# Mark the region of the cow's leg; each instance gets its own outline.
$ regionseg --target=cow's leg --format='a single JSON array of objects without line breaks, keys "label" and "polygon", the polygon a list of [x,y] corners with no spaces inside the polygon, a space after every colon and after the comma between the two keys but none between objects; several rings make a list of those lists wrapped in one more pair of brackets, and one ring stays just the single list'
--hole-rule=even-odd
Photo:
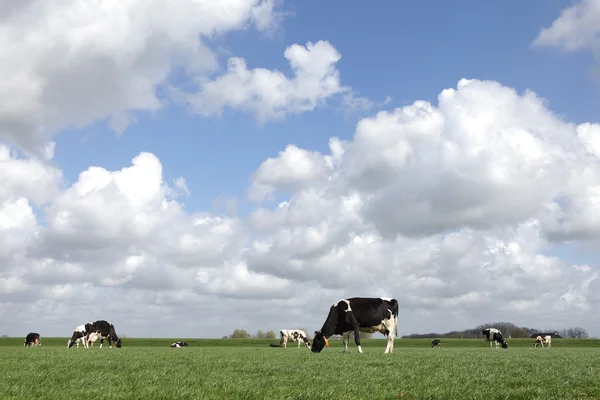
[{"label": "cow's leg", "polygon": [[301,345],[301,341],[299,338],[297,341],[298,346],[297,344],[297,348],[299,349]]},{"label": "cow's leg", "polygon": [[354,332],[354,341],[358,348],[358,352],[361,353],[362,353],[362,349],[360,343],[360,335],[358,327],[358,324],[355,324],[353,334]]},{"label": "cow's leg", "polygon": [[343,336],[344,352],[345,354],[348,350],[348,346],[349,336],[350,335],[348,332],[348,335],[341,335]]},{"label": "cow's leg", "polygon": [[102,337],[100,340],[100,344],[99,348],[101,349],[103,344],[104,339]]}]

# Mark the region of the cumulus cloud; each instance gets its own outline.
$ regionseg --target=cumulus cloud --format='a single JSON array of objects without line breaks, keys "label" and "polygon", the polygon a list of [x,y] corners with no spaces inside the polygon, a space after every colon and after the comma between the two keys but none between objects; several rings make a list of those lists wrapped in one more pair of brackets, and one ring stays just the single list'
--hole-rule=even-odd
[{"label": "cumulus cloud", "polygon": [[245,60],[236,56],[229,59],[227,73],[212,80],[205,78],[200,81],[200,93],[189,96],[189,101],[197,112],[204,115],[220,115],[225,107],[239,108],[255,114],[260,122],[312,110],[325,102],[327,98],[340,93],[349,93],[351,89],[341,85],[340,74],[335,65],[342,57],[339,53],[328,41],[319,41],[315,43],[308,42],[305,46],[294,44],[286,49],[284,55],[289,62],[294,75],[290,78],[280,71],[261,68],[248,69]]},{"label": "cumulus cloud", "polygon": [[[246,218],[203,212],[186,212],[179,201],[179,195],[191,196],[183,178],[166,183],[161,162],[154,154],[143,152],[134,157],[130,165],[115,171],[91,165],[70,186],[63,185],[61,172],[47,165],[0,150],[0,180],[10,183],[0,191],[0,307],[4,321],[21,321],[21,326],[42,326],[53,335],[67,335],[74,326],[93,318],[110,319],[124,335],[144,335],[157,317],[168,323],[152,335],[223,336],[238,327],[254,330],[301,326],[310,330],[319,328],[331,303],[347,296],[394,296],[401,305],[400,333],[458,329],[500,319],[542,328],[582,325],[598,336],[600,325],[586,317],[598,305],[598,266],[573,263],[555,248],[556,244],[600,240],[598,213],[600,124],[588,123],[577,125],[561,120],[549,110],[547,102],[531,92],[520,93],[497,82],[464,79],[439,94],[437,104],[421,101],[360,120],[351,139],[330,138],[328,152],[321,153],[290,144],[261,164],[252,175],[247,194],[257,206]],[[11,329],[0,320],[0,331]],[[268,199],[286,199],[273,205]],[[16,175],[21,168],[31,172]]]},{"label": "cumulus cloud", "polygon": [[551,313],[584,312],[592,307],[589,287],[598,278],[595,267],[572,265],[548,252],[554,244],[564,241],[599,239],[596,192],[600,186],[596,140],[597,124],[574,125],[560,119],[547,108],[547,103],[530,91],[521,94],[496,82],[462,79],[455,88],[441,91],[437,105],[422,101],[359,121],[352,141],[330,140],[330,154],[320,154],[290,147],[259,165],[250,188],[267,188],[271,196],[293,192],[288,200],[271,209],[260,207],[251,214],[247,222],[260,233],[248,251],[249,266],[253,270],[348,293],[383,295],[393,292],[411,318],[419,319],[415,310],[435,316],[458,309],[462,323],[504,318],[530,324],[552,324]]},{"label": "cumulus cloud", "polygon": [[189,0],[175,2],[164,0],[149,2],[141,0],[106,1],[98,2],[67,0],[58,3],[39,0],[4,0],[2,4],[2,15],[0,19],[0,96],[3,106],[0,112],[0,138],[6,138],[28,153],[47,158],[53,157],[47,146],[56,130],[71,127],[80,127],[96,121],[108,119],[111,127],[120,132],[135,119],[135,111],[153,111],[163,107],[164,99],[159,96],[158,89],[168,84],[170,75],[175,67],[197,77],[215,70],[218,66],[215,54],[205,45],[206,40],[233,30],[246,29],[250,24],[261,30],[269,30],[281,18],[275,8],[275,0],[229,0],[225,1]]}]

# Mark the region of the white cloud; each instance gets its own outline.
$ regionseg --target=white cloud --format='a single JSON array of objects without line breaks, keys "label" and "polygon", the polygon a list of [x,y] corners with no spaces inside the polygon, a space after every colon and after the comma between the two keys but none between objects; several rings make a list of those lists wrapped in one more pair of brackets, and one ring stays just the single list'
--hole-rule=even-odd
[{"label": "white cloud", "polygon": [[[328,155],[291,145],[263,162],[252,176],[248,195],[257,200],[287,197],[274,207],[262,203],[245,219],[202,212],[186,213],[176,194],[187,194],[184,179],[175,179],[172,187],[164,181],[161,161],[152,153],[139,153],[128,167],[113,171],[97,166],[88,167],[73,184],[63,188],[61,171],[29,159],[18,159],[8,151],[0,152],[0,181],[9,183],[0,196],[0,314],[0,330],[13,335],[11,325],[43,327],[45,335],[68,335],[74,326],[92,318],[109,318],[123,334],[142,336],[158,317],[166,324],[152,335],[195,336],[222,336],[239,327],[254,330],[301,326],[313,331],[321,325],[331,302],[346,296],[395,296],[401,303],[400,333],[458,329],[502,319],[533,327],[548,328],[582,325],[598,336],[600,325],[586,317],[598,305],[599,267],[575,264],[553,251],[554,241],[600,240],[600,221],[596,218],[599,192],[598,124],[573,125],[552,115],[545,101],[531,92],[519,93],[494,81],[461,80],[455,89],[442,90],[435,105],[422,101],[359,121],[352,140],[330,139]],[[35,214],[32,203],[49,204]]]},{"label": "white cloud", "polygon": [[534,46],[547,46],[556,47],[566,52],[582,50],[589,50],[596,51],[600,50],[600,2],[596,0],[582,0],[563,10],[560,16],[552,23],[550,27],[543,28],[533,43]]},{"label": "white cloud", "polygon": [[79,127],[108,118],[111,127],[120,132],[135,119],[134,111],[153,111],[162,107],[163,101],[156,92],[159,87],[167,84],[173,68],[177,67],[196,77],[215,70],[218,66],[215,55],[203,42],[232,30],[246,29],[251,23],[261,29],[272,29],[281,16],[274,10],[275,0],[189,0],[177,1],[161,0],[149,2],[141,0],[101,1],[65,0],[58,3],[39,0],[4,0],[2,4],[3,15],[0,19],[0,94],[3,106],[0,110],[0,138],[6,138],[27,152],[41,157],[52,158],[45,148],[56,130],[68,127]]},{"label": "white cloud", "polygon": [[189,102],[198,113],[205,115],[220,115],[225,107],[240,108],[256,115],[260,123],[270,119],[282,118],[289,114],[295,114],[312,110],[325,102],[327,98],[337,94],[348,93],[351,89],[341,85],[340,74],[335,65],[342,58],[339,53],[328,41],[319,41],[315,43],[308,42],[306,46],[295,44],[288,47],[283,54],[290,64],[294,75],[291,79],[280,71],[261,68],[248,69],[245,60],[236,56],[229,59],[227,73],[212,80],[205,78],[200,81],[200,93],[189,96]]}]

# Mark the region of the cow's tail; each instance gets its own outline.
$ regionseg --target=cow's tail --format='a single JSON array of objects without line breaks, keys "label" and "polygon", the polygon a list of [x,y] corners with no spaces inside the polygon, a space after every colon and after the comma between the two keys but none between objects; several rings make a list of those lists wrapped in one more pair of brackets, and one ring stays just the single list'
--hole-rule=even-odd
[{"label": "cow's tail", "polygon": [[274,347],[278,348],[282,346],[279,344],[270,344],[270,347]]},{"label": "cow's tail", "polygon": [[394,318],[395,326],[395,335],[397,338],[398,334],[398,302],[394,299],[393,303],[393,308],[392,313]]}]

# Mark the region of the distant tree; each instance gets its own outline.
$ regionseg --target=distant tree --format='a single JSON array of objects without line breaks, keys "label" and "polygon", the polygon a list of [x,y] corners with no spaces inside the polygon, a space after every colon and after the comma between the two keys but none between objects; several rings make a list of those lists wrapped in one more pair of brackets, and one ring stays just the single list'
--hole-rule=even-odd
[{"label": "distant tree", "polygon": [[230,338],[235,339],[246,339],[251,337],[246,330],[242,329],[235,329]]},{"label": "distant tree", "polygon": [[276,335],[274,331],[270,330],[267,332],[266,333],[265,338],[268,339],[275,339],[276,337]]},{"label": "distant tree", "polygon": [[257,339],[266,339],[266,335],[262,330],[258,330],[254,337]]},{"label": "distant tree", "polygon": [[578,338],[580,339],[585,338],[589,338],[589,335],[586,329],[579,327],[570,327],[572,328],[562,329],[558,331],[559,335],[563,337],[564,338]]}]

